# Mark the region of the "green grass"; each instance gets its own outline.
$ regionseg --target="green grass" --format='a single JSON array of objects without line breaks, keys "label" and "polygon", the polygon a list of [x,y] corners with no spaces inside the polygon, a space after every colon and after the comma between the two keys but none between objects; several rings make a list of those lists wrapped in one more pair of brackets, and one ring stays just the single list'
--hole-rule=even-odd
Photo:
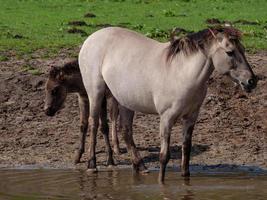
[{"label": "green grass", "polygon": [[25,72],[29,73],[33,75],[40,75],[43,73],[38,69],[34,68],[30,66],[23,66],[22,69],[23,72]]},{"label": "green grass", "polygon": [[[89,35],[100,28],[97,24],[103,24],[122,25],[147,35],[161,41],[167,41],[169,31],[174,27],[180,27],[188,30],[197,31],[207,27],[205,20],[208,18],[217,18],[221,20],[233,21],[241,19],[259,23],[255,25],[250,25],[236,24],[235,26],[243,31],[245,35],[243,40],[246,47],[253,50],[267,49],[267,0],[261,0],[182,0],[178,1],[166,0],[106,0],[104,1],[88,0],[0,0],[0,52],[4,52],[10,50],[14,50],[21,54],[30,53],[38,49],[44,49],[53,54],[57,53],[58,49],[66,47],[70,48],[81,45],[86,38],[86,34],[74,34],[68,33],[68,30],[73,28],[73,25],[68,25],[69,21],[80,20],[87,22],[88,26],[76,26],[76,28],[83,30]],[[84,14],[89,12],[95,14],[96,18],[84,18]]]}]

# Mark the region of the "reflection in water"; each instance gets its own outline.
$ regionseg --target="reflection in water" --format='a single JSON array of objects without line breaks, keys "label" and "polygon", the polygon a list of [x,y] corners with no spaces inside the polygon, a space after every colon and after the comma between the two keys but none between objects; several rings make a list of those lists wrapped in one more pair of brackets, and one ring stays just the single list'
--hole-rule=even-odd
[{"label": "reflection in water", "polygon": [[93,199],[100,200],[110,199],[141,200],[145,199],[150,200],[157,200],[161,199],[168,200],[180,199],[185,200],[212,199],[264,199],[267,195],[267,176],[215,176],[205,175],[192,177],[191,179],[184,179],[174,172],[168,172],[165,186],[157,184],[157,172],[153,172],[147,175],[133,175],[130,170],[122,170],[105,172],[101,172],[93,174],[88,174],[82,170],[0,170],[0,199],[14,200],[29,199],[57,199],[61,200],[76,199],[89,200]]},{"label": "reflection in water", "polygon": [[188,190],[186,190],[186,194],[182,196],[184,197],[180,198],[183,200],[193,200],[194,199],[194,195],[192,191]]},{"label": "reflection in water", "polygon": [[[168,186],[164,185],[161,185],[160,190],[161,188],[161,196],[162,196],[164,200],[169,200],[174,199],[172,194],[171,191]],[[188,188],[181,192],[180,196],[179,194],[181,200],[194,200],[194,195],[193,191],[190,190],[190,187],[188,187]],[[181,178],[181,185],[177,185],[179,191],[181,191],[181,188],[178,187],[183,186],[190,186],[190,179],[188,178]]]}]

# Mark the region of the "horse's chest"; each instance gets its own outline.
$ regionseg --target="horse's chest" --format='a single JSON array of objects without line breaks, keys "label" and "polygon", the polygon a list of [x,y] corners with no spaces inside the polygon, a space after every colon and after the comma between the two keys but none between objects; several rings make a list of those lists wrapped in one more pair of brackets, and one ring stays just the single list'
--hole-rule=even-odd
[{"label": "horse's chest", "polygon": [[193,113],[198,110],[202,103],[204,99],[206,92],[206,90],[204,89],[200,90],[199,88],[198,90],[194,90],[190,92],[188,92],[188,94],[183,97],[179,104],[181,108],[182,114],[183,115],[191,115],[189,114]]}]

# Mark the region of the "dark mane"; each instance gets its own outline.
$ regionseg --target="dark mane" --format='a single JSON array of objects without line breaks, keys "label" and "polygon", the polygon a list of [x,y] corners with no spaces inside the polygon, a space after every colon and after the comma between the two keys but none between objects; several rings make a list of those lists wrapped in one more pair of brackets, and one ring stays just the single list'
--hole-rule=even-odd
[{"label": "dark mane", "polygon": [[167,56],[167,60],[169,60],[175,56],[177,54],[182,51],[183,53],[187,55],[191,53],[197,52],[199,50],[204,50],[205,46],[211,42],[214,38],[213,34],[222,33],[233,40],[235,40],[239,41],[241,37],[242,34],[239,30],[232,27],[219,27],[215,28],[205,29],[195,33],[186,34],[188,35],[175,39],[171,38],[171,43],[168,48]]}]

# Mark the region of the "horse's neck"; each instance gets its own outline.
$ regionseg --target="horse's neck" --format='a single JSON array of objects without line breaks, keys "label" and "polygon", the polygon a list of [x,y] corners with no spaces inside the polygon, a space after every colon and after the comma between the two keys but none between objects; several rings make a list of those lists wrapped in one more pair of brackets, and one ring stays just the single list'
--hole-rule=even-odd
[{"label": "horse's neck", "polygon": [[177,72],[180,76],[186,77],[186,81],[185,83],[191,84],[197,87],[201,87],[206,83],[213,71],[213,68],[211,59],[206,57],[201,51],[197,51],[199,52],[192,54],[194,55],[181,55],[180,60],[180,62],[178,57],[175,64],[176,66]]},{"label": "horse's neck", "polygon": [[82,95],[86,94],[86,92],[82,79],[81,75],[77,73],[76,75],[76,73],[74,74],[73,74],[67,77],[66,81],[66,85],[68,89],[68,92],[71,93],[80,93],[78,94]]}]

